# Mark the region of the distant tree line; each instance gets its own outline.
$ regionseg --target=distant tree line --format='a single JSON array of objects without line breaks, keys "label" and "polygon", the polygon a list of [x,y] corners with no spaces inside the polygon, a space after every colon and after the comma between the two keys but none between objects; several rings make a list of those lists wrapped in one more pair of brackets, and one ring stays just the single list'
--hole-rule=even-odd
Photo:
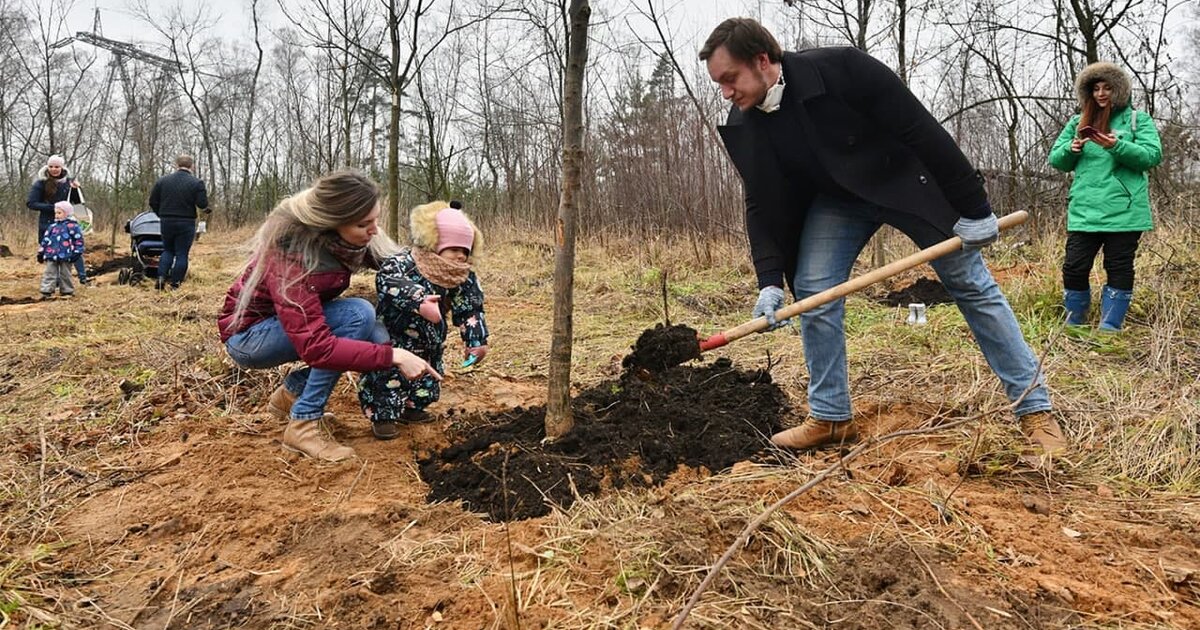
[{"label": "distant tree line", "polygon": [[[215,16],[201,3],[165,7],[142,0],[135,10],[145,27],[136,49],[175,63],[157,65],[70,37],[64,18],[72,3],[0,0],[0,226],[29,215],[23,205],[32,178],[50,153],[62,153],[100,215],[122,220],[143,208],[149,186],[179,151],[194,153],[220,219],[234,225],[257,222],[279,199],[323,172],[346,165],[365,170],[386,186],[392,223],[403,230],[404,208],[431,198],[461,197],[481,220],[549,227],[558,208],[562,143],[561,104],[568,27],[565,0],[306,0],[277,4],[248,0],[243,15]],[[1200,8],[1168,0],[989,0],[964,3],[925,1],[781,0],[751,3],[742,11],[771,25],[787,49],[824,45],[857,45],[896,69],[984,172],[997,209],[1032,209],[1045,229],[1060,229],[1068,180],[1045,165],[1049,146],[1076,107],[1071,79],[1090,60],[1110,60],[1131,71],[1137,104],[1160,124],[1165,160],[1152,176],[1156,211],[1164,219],[1194,223],[1200,182],[1200,100],[1194,86],[1200,77],[1200,27],[1170,29],[1172,24],[1200,20]],[[684,3],[632,0],[593,6],[579,222],[581,236],[669,234],[692,238],[699,257],[708,238],[743,239],[741,187],[712,131],[728,110],[696,60],[696,50],[714,24],[691,25]],[[217,21],[247,24],[248,36],[233,40],[218,35]]]}]

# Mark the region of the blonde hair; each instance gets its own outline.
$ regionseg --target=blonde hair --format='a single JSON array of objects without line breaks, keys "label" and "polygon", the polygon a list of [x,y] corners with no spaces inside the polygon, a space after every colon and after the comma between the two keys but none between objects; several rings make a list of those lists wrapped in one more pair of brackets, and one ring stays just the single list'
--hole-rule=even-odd
[{"label": "blonde hair", "polygon": [[[251,297],[261,280],[266,261],[274,257],[299,256],[304,273],[283,279],[283,292],[316,269],[328,238],[339,227],[360,221],[375,209],[381,198],[379,186],[369,178],[355,170],[340,170],[321,176],[309,187],[280,201],[268,216],[252,240],[252,254],[240,274],[250,270],[243,284],[230,325],[235,330],[240,323]],[[398,252],[400,247],[381,231],[375,235],[367,245],[367,255],[379,261]]]},{"label": "blonde hair", "polygon": [[[410,235],[413,246],[436,252],[439,239],[439,233],[436,223],[437,214],[448,207],[453,209],[454,205],[442,200],[437,200],[416,206],[410,212]],[[476,260],[483,248],[483,235],[475,223],[459,208],[454,208],[461,212],[474,233],[473,241],[470,251],[470,259]]]}]

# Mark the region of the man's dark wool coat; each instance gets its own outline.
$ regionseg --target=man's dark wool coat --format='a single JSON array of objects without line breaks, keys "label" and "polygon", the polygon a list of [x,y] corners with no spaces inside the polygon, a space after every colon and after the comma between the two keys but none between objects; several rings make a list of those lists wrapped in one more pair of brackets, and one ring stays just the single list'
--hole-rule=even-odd
[{"label": "man's dark wool coat", "polygon": [[782,109],[770,114],[754,109],[743,112],[733,106],[726,124],[720,128],[722,138],[745,184],[747,232],[760,287],[790,283],[798,257],[797,248],[805,214],[822,184],[781,165],[776,146],[807,153],[802,159],[827,172],[827,178],[838,188],[870,203],[922,218],[951,237],[954,224],[960,217],[985,218],[990,212],[981,177],[942,126],[888,67],[857,49],[835,47],[785,53],[782,63],[785,86]]}]

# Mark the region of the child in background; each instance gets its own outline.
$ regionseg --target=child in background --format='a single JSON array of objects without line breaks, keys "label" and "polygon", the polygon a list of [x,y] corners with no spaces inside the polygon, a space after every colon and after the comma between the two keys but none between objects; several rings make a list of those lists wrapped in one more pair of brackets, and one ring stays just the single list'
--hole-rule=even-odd
[{"label": "child in background", "polygon": [[[472,256],[477,254],[482,240],[479,231],[461,210],[461,202],[436,201],[413,208],[410,219],[413,246],[384,260],[376,277],[378,317],[387,328],[394,346],[408,350],[426,360],[440,374],[444,374],[443,353],[448,331],[447,317],[459,329],[464,345],[464,366],[474,365],[487,354],[488,334],[484,318],[484,296],[471,265]],[[359,383],[360,404],[371,421],[375,438],[386,440],[397,437],[401,424],[419,421],[425,407],[440,399],[440,383],[429,375],[411,381],[405,379],[394,369],[365,373]]]},{"label": "child in background", "polygon": [[43,299],[49,299],[57,289],[63,297],[71,297],[75,291],[71,275],[72,266],[84,253],[84,244],[82,231],[73,216],[73,205],[67,201],[59,201],[54,204],[54,220],[47,228],[41,239],[37,255],[37,262],[46,264],[40,287],[40,291]]}]

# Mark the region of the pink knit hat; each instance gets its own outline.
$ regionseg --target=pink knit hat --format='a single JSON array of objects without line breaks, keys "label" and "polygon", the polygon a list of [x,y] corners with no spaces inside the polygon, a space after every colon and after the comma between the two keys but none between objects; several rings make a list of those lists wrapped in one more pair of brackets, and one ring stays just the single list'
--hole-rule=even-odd
[{"label": "pink knit hat", "polygon": [[47,161],[47,166],[57,166],[61,167],[65,166],[64,158],[60,155],[55,154],[49,157]]},{"label": "pink knit hat", "polygon": [[59,209],[63,210],[68,217],[73,216],[74,212],[74,208],[72,204],[68,201],[59,201],[54,204],[55,209]]},{"label": "pink knit hat", "polygon": [[452,208],[445,208],[438,212],[435,219],[438,235],[436,250],[439,253],[449,247],[460,247],[469,251],[472,249],[475,237],[474,228],[468,219],[460,210]]}]

